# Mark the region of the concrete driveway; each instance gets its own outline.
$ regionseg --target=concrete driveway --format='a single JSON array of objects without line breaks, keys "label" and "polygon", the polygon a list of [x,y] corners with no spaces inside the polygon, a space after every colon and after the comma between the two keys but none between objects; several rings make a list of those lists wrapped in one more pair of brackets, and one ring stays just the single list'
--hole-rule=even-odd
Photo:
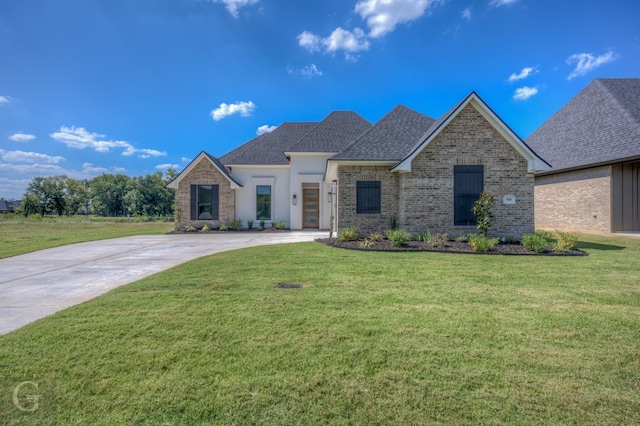
[{"label": "concrete driveway", "polygon": [[219,252],[253,246],[308,241],[327,236],[328,232],[306,231],[286,232],[251,232],[208,234],[181,234],[127,237],[70,245],[44,250],[0,260],[0,335],[14,330],[40,318],[103,294],[110,290],[199,257]]}]

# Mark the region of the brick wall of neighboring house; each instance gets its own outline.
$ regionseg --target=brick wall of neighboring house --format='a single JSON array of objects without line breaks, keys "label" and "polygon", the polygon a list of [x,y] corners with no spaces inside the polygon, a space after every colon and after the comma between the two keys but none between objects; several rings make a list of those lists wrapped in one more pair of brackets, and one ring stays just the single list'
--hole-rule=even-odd
[{"label": "brick wall of neighboring house", "polygon": [[[360,235],[366,236],[372,232],[383,232],[390,228],[392,217],[398,217],[398,175],[389,172],[389,167],[371,166],[338,166],[338,228],[341,229],[348,226],[357,226]],[[381,214],[357,214],[356,203],[357,203],[356,190],[357,181],[380,181]]]},{"label": "brick wall of neighboring house", "polygon": [[[229,180],[211,164],[212,163],[204,158],[196,164],[191,171],[180,180],[176,193],[176,199],[179,204],[181,211],[181,217],[180,226],[184,227],[188,226],[201,227],[206,225],[212,228],[217,227],[221,224],[227,224],[235,218],[235,190],[231,189]],[[190,220],[190,187],[192,184],[203,185],[219,185],[219,221],[209,220],[205,221],[199,220],[194,221]]]},{"label": "brick wall of neighboring house", "polygon": [[535,225],[537,229],[558,230],[591,233],[610,233],[611,215],[611,166],[603,166],[593,168],[549,175],[535,177]]},{"label": "brick wall of neighboring house", "polygon": [[[433,233],[447,233],[450,237],[477,232],[475,226],[454,226],[454,165],[484,165],[484,191],[495,197],[496,201],[492,210],[495,216],[489,235],[503,237],[509,236],[518,238],[524,233],[531,233],[534,228],[534,178],[532,174],[527,173],[527,162],[493,127],[472,105],[467,105],[431,143],[412,161],[412,172],[401,175],[400,180],[401,193],[399,203],[400,218],[399,225],[411,232],[427,229]],[[516,204],[503,204],[504,195],[513,195],[516,199]]]}]

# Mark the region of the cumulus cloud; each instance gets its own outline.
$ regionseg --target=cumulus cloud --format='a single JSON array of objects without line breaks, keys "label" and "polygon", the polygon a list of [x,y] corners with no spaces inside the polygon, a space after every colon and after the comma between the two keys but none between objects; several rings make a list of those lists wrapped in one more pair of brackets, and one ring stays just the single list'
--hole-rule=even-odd
[{"label": "cumulus cloud", "polygon": [[426,10],[441,2],[440,0],[359,0],[355,7],[355,12],[359,14],[362,19],[366,21],[370,30],[369,36],[373,38],[379,38],[394,30],[398,24],[411,22],[423,16]]},{"label": "cumulus cloud", "polygon": [[312,33],[308,31],[304,31],[298,35],[297,38],[299,45],[304,48],[311,52],[316,52],[321,50],[323,45],[323,39],[319,36]]},{"label": "cumulus cloud", "polygon": [[304,78],[309,79],[318,76],[318,77],[323,75],[322,71],[317,68],[315,64],[311,64],[311,65],[303,67],[298,69],[288,68],[287,71],[289,74],[293,74],[302,75]]},{"label": "cumulus cloud", "polygon": [[516,89],[513,98],[515,100],[526,100],[531,97],[537,94],[539,90],[535,87],[531,88],[531,87],[524,86],[524,87]]},{"label": "cumulus cloud", "polygon": [[160,164],[155,166],[155,168],[159,170],[163,170],[174,169],[174,170],[179,169],[180,166],[177,164],[172,164],[166,163],[168,164]]},{"label": "cumulus cloud", "polygon": [[234,18],[238,18],[239,14],[238,10],[241,7],[250,5],[258,3],[259,0],[211,0],[215,3],[223,3],[228,11]]},{"label": "cumulus cloud", "polygon": [[514,82],[523,79],[527,77],[532,73],[537,72],[535,67],[526,67],[521,70],[519,74],[512,73],[508,80],[510,82]]},{"label": "cumulus cloud", "polygon": [[502,6],[508,6],[514,4],[520,0],[493,0],[488,4],[491,6],[499,7]]},{"label": "cumulus cloud", "polygon": [[39,163],[23,164],[4,163],[0,163],[0,173],[7,175],[26,174],[30,175],[47,176],[66,174],[68,174],[68,172],[60,166],[56,164],[43,164]]},{"label": "cumulus cloud", "polygon": [[308,51],[313,52],[324,50],[325,53],[333,53],[340,50],[344,50],[346,58],[352,60],[356,58],[355,53],[369,49],[369,42],[363,30],[359,28],[355,28],[352,32],[338,27],[327,37],[323,38],[306,31],[298,35],[299,45],[307,49]]},{"label": "cumulus cloud", "polygon": [[23,132],[19,132],[9,136],[9,140],[16,142],[28,142],[35,139],[36,137],[35,135],[22,133]]},{"label": "cumulus cloud", "polygon": [[0,96],[0,104],[10,103],[9,102],[9,97],[5,96]]},{"label": "cumulus cloud", "polygon": [[167,152],[150,149],[139,149],[134,147],[131,143],[124,141],[104,140],[105,135],[96,133],[89,132],[85,128],[72,126],[71,127],[61,126],[60,131],[49,134],[53,139],[66,145],[70,148],[81,149],[89,148],[101,153],[105,153],[109,152],[113,149],[122,149],[122,155],[129,156],[136,154],[141,158],[167,156]]},{"label": "cumulus cloud", "polygon": [[23,162],[34,163],[56,164],[60,162],[65,161],[65,158],[61,156],[52,156],[45,154],[33,152],[27,152],[19,150],[13,151],[6,151],[0,150],[0,157],[5,161],[15,163]]},{"label": "cumulus cloud", "polygon": [[14,199],[18,200],[22,198],[26,188],[32,180],[30,179],[12,179],[4,177],[0,177],[0,194],[3,194],[3,197],[10,199]]},{"label": "cumulus cloud", "polygon": [[576,65],[575,69],[571,72],[567,78],[569,80],[579,76],[585,75],[585,74],[606,63],[611,62],[617,59],[615,53],[611,50],[602,55],[595,56],[591,53],[580,53],[571,55],[566,61],[568,65],[575,63]]},{"label": "cumulus cloud", "polygon": [[261,135],[265,133],[269,133],[273,131],[278,127],[276,126],[270,126],[265,124],[259,127],[256,132],[257,135]]},{"label": "cumulus cloud", "polygon": [[192,161],[192,159],[191,158],[183,157],[181,159],[182,162],[188,163]]},{"label": "cumulus cloud", "polygon": [[461,12],[461,14],[462,18],[468,20],[466,21],[471,21],[472,16],[470,7],[469,7],[465,9]]},{"label": "cumulus cloud", "polygon": [[257,106],[251,101],[246,102],[237,102],[233,104],[229,104],[223,103],[219,105],[219,107],[211,111],[211,115],[214,121],[218,121],[228,116],[236,114],[240,114],[242,116],[250,116]]},{"label": "cumulus cloud", "polygon": [[91,163],[86,162],[88,163],[83,163],[83,172],[91,175],[95,175],[99,174],[106,173],[109,171],[106,167],[95,166]]}]

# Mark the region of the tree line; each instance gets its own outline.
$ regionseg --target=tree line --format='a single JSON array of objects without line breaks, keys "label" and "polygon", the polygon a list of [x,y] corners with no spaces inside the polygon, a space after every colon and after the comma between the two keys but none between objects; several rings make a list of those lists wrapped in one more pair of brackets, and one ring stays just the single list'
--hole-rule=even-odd
[{"label": "tree line", "polygon": [[28,186],[21,202],[20,212],[26,216],[33,214],[56,214],[60,215],[91,214],[106,216],[135,216],[139,215],[154,216],[169,216],[173,214],[174,190],[167,187],[167,184],[177,176],[177,171],[170,169],[163,175],[161,171],[137,177],[131,177],[121,174],[104,174],[88,180],[76,180],[65,175],[46,177],[34,177]]}]

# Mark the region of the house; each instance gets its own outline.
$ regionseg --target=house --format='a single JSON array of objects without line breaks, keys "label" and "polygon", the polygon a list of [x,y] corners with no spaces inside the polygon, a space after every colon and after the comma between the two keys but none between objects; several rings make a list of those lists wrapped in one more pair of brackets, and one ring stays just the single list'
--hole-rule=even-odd
[{"label": "house", "polygon": [[640,231],[640,79],[595,79],[526,139],[526,143],[553,165],[551,169],[535,173],[535,228],[593,233],[605,233],[621,231]]},{"label": "house", "polygon": [[333,112],[319,123],[284,123],[272,132],[257,137],[218,159],[203,151],[168,185],[175,189],[183,226],[217,226],[237,218],[256,221],[286,221],[291,229],[315,228],[336,230],[348,226],[356,226],[361,234],[385,231],[393,223],[410,232],[429,230],[454,236],[476,231],[471,208],[483,190],[495,197],[493,235],[517,237],[534,229],[534,172],[549,169],[549,165],[523,142],[486,104],[476,93],[472,92],[437,120],[400,105],[393,109],[373,125],[354,112],[341,111]]},{"label": "house", "polygon": [[0,199],[0,213],[14,213],[16,209],[20,208],[20,201],[14,200],[6,200]]}]

